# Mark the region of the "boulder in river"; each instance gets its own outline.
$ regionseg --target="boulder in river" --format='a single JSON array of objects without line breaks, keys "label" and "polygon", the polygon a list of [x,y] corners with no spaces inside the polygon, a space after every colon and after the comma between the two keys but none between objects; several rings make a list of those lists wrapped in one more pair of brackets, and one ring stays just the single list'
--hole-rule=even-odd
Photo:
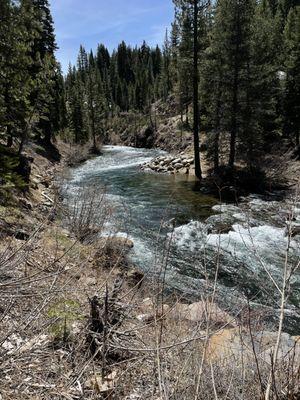
[{"label": "boulder in river", "polygon": [[[253,348],[255,349],[256,357],[267,362],[272,358],[278,335],[277,332],[263,331],[259,331],[250,333],[247,329],[235,328],[228,329],[226,328],[216,333],[210,338],[208,350],[208,357],[212,360],[221,360],[230,364],[234,362],[240,365],[240,363],[245,362],[253,364],[254,369],[256,364]],[[300,345],[299,341],[286,333],[282,333],[278,356],[278,362],[288,362],[292,354],[295,366],[300,360]]]}]

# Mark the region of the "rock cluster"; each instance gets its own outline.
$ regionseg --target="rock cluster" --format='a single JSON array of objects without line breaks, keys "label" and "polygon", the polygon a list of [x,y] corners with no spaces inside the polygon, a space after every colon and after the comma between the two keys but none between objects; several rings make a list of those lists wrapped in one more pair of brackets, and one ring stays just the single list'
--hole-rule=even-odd
[{"label": "rock cluster", "polygon": [[179,155],[174,156],[168,155],[164,156],[160,156],[141,166],[142,169],[149,169],[156,172],[173,174],[178,172],[182,172],[189,173],[189,170],[194,163],[194,159],[192,156],[182,153]]}]

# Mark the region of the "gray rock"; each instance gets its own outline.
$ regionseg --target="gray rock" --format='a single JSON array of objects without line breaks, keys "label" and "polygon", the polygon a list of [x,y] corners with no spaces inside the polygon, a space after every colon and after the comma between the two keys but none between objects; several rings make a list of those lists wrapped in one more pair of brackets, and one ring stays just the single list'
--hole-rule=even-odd
[{"label": "gray rock", "polygon": [[183,168],[183,164],[180,163],[176,163],[174,166],[174,168],[179,169]]}]

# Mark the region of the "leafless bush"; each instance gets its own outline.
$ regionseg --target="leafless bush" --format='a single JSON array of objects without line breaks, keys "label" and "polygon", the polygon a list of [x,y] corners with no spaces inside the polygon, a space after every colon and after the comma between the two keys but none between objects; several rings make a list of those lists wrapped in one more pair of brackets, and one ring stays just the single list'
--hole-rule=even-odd
[{"label": "leafless bush", "polygon": [[93,143],[88,142],[88,143],[80,145],[71,145],[67,155],[66,158],[66,164],[70,167],[75,167],[91,158],[92,157],[99,155],[101,155],[101,144],[97,142],[96,147],[95,147]]},{"label": "leafless bush", "polygon": [[79,241],[90,242],[94,238],[102,231],[105,223],[108,219],[111,213],[111,210],[108,206],[105,196],[105,192],[94,187],[88,190],[84,188],[80,189],[72,203],[68,205],[66,212],[67,222],[70,230]]}]

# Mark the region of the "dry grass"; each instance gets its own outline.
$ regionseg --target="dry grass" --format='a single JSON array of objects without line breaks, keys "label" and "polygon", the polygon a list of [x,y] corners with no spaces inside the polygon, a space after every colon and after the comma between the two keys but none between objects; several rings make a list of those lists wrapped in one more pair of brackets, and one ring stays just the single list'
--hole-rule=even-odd
[{"label": "dry grass", "polygon": [[[0,393],[3,399],[52,399],[162,399],[166,400],[235,399],[299,399],[299,345],[283,346],[289,339],[282,332],[281,322],[277,332],[262,334],[264,327],[247,304],[242,304],[239,312],[222,311],[215,305],[219,267],[216,263],[215,282],[206,282],[211,288],[209,295],[203,295],[196,307],[185,304],[183,298],[174,294],[166,298],[164,280],[170,248],[166,248],[165,257],[161,265],[160,278],[152,283],[141,275],[134,281],[127,279],[131,267],[126,255],[131,244],[124,240],[98,239],[83,241],[83,237],[92,227],[96,217],[100,230],[110,214],[103,211],[103,218],[99,218],[99,209],[106,210],[102,198],[100,206],[95,193],[79,199],[70,216],[70,231],[63,230],[57,222],[45,221],[37,226],[30,238],[24,242],[14,239],[1,243],[0,262]],[[281,310],[280,320],[284,319],[287,279],[277,285],[284,294]],[[284,275],[290,278],[288,267],[286,262]]]},{"label": "dry grass", "polygon": [[[14,262],[16,256],[6,249],[2,256],[6,270],[10,270],[10,276],[1,280],[0,291],[2,308],[0,328],[1,356],[1,393],[4,399],[105,399],[143,398],[148,399],[241,399],[260,399],[267,385],[271,359],[261,359],[260,352],[257,365],[249,338],[249,328],[238,325],[234,316],[229,323],[211,314],[211,299],[202,299],[206,305],[202,318],[193,322],[186,318],[180,298],[164,299],[166,306],[162,307],[160,296],[154,291],[152,298],[144,299],[146,289],[145,285],[140,289],[127,282],[118,266],[119,260],[115,260],[116,268],[112,265],[109,271],[94,266],[95,245],[84,245],[69,238],[64,231],[47,228],[40,239],[34,239],[18,251],[18,263]],[[276,390],[285,393],[298,390],[297,365],[292,352],[276,368]],[[99,321],[106,322],[107,331],[91,332],[90,301],[95,294],[98,298],[100,312]],[[236,341],[237,351],[225,346]],[[232,332],[233,336],[223,338],[224,332]],[[91,346],[90,336],[97,339]],[[105,313],[115,316],[105,319]]]}]

